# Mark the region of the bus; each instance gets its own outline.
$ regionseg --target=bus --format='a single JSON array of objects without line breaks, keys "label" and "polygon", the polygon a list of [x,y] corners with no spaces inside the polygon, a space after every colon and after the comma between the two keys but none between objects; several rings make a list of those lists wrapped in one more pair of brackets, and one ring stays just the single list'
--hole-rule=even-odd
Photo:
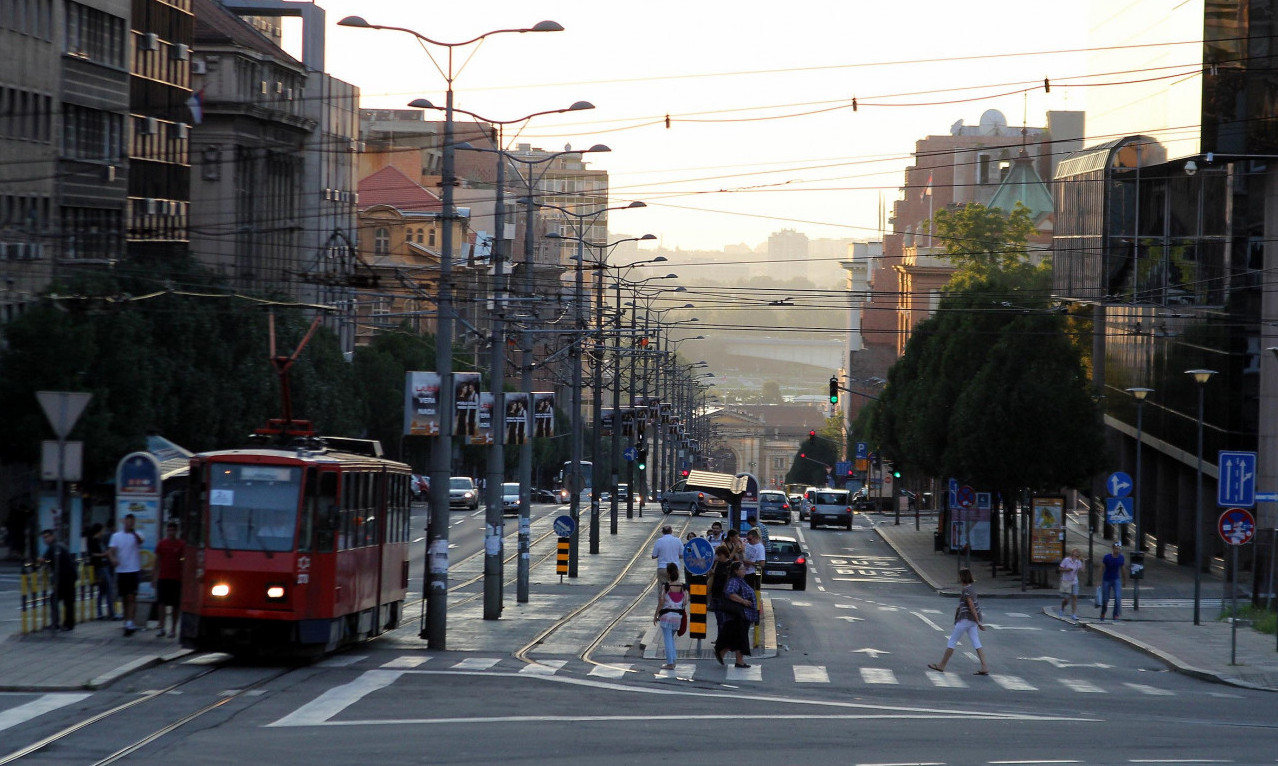
[{"label": "bus", "polygon": [[[573,489],[570,485],[573,462],[569,460],[564,462],[563,466],[556,478],[556,491],[560,504],[566,504],[570,502]],[[582,460],[580,466],[582,485],[579,489],[580,503],[589,505],[592,492],[593,470],[592,461]]]}]

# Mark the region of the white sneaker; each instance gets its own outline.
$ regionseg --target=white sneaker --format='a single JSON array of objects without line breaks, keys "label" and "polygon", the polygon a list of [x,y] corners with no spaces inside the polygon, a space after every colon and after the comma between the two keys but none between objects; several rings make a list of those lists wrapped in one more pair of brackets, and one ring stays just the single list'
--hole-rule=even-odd
[{"label": "white sneaker", "polygon": [[1077,614],[1073,614],[1072,617],[1072,619],[1076,621],[1080,619],[1078,615]]}]

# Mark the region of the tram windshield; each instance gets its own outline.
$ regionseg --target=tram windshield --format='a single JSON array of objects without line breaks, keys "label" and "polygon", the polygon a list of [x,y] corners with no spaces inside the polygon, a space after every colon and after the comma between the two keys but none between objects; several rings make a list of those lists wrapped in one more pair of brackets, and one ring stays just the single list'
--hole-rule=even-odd
[{"label": "tram windshield", "polygon": [[214,464],[210,468],[208,541],[210,548],[232,550],[254,550],[268,552],[293,551],[297,524],[302,469],[297,467],[262,465]]}]

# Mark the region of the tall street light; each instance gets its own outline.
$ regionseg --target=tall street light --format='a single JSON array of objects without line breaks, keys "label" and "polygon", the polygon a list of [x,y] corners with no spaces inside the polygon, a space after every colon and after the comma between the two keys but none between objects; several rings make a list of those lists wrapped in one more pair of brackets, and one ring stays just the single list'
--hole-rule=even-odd
[{"label": "tall street light", "polygon": [[[682,285],[666,290],[659,290],[650,294],[640,289],[643,282],[633,284],[634,301],[627,304],[636,307],[632,317],[632,324],[635,320],[641,302],[644,313],[642,352],[643,370],[638,377],[641,381],[640,396],[649,412],[645,414],[642,431],[639,438],[641,449],[647,449],[658,440],[659,422],[655,424],[650,435],[647,428],[647,417],[651,412],[651,399],[659,396],[656,378],[659,367],[659,357],[654,357],[653,352],[658,352],[659,342],[655,344],[648,342],[653,322],[652,315],[662,313],[653,309],[653,304],[663,292],[683,293],[688,291]],[[639,471],[640,490],[644,498],[640,504],[640,518],[645,501],[653,494],[648,481],[649,472],[646,466]],[[636,359],[632,359],[631,380],[636,378]],[[659,485],[659,474],[655,469],[658,463],[654,463],[654,470],[651,474],[658,481],[652,482]],[[688,303],[678,308],[687,309],[695,308],[693,304]],[[659,459],[659,455],[654,448],[651,453],[654,459]],[[653,384],[653,395],[649,396],[649,382]],[[655,325],[659,329],[660,316]],[[628,505],[628,519],[631,512]]]},{"label": "tall street light", "polygon": [[[575,333],[570,349],[572,366],[572,455],[571,459],[572,489],[570,500],[570,515],[577,521],[580,517],[580,489],[582,485],[581,469],[583,438],[581,418],[583,382],[582,378],[581,359],[586,334],[584,281],[586,234],[601,215],[609,211],[647,207],[643,201],[633,201],[625,205],[598,208],[585,214],[555,205],[539,205],[543,208],[554,210],[567,217],[575,236],[569,237],[553,232],[547,234],[548,239],[576,241],[577,245],[574,299]],[[593,555],[599,554],[600,474],[599,455],[592,455],[591,510],[589,533],[589,552]],[[569,578],[577,576],[579,557],[579,524],[570,539],[569,552]],[[593,428],[597,432],[599,426],[600,392],[597,385],[593,393],[595,418]]]},{"label": "tall street light", "polygon": [[1139,587],[1145,571],[1143,564],[1143,528],[1141,524],[1141,493],[1143,489],[1142,476],[1143,416],[1143,405],[1148,395],[1155,390],[1139,386],[1125,389],[1135,397],[1137,404],[1137,414],[1136,469],[1135,487],[1133,493],[1133,523],[1134,534],[1133,559],[1141,556],[1142,566],[1140,573],[1141,577],[1132,576],[1133,590],[1133,611],[1139,611]]},{"label": "tall street light", "polygon": [[[636,341],[636,318],[638,311],[634,302],[621,303],[621,290],[623,283],[632,289],[637,297],[641,285],[656,280],[678,278],[673,273],[632,282],[626,281],[621,274],[639,266],[667,262],[665,255],[657,257],[630,263],[619,267],[614,277],[616,311],[615,315],[616,353],[617,374],[614,380],[614,412],[618,410],[620,403],[622,319],[626,306],[631,307],[629,333],[631,340],[631,349],[629,353],[629,373],[628,378],[631,395],[630,410],[635,413],[632,436],[638,447],[646,449],[641,433],[641,419],[635,406],[636,382],[636,362],[640,351]],[[634,518],[634,499],[636,492],[635,473],[635,460],[627,460],[627,498],[626,519]],[[620,430],[614,430],[613,442],[614,466],[619,459],[620,443]],[[617,532],[617,500],[613,499],[612,534]]]},{"label": "tall street light", "polygon": [[[506,163],[504,157],[502,132],[505,125],[526,123],[534,117],[593,109],[594,105],[585,101],[579,101],[566,108],[542,111],[511,120],[493,120],[466,110],[454,108],[452,112],[465,114],[499,127],[494,146],[498,157],[494,206],[494,226],[496,233],[492,246],[494,311],[491,316],[490,361],[490,388],[493,399],[491,427],[492,439],[488,454],[485,488],[485,535],[483,581],[483,619],[500,619],[502,609],[504,505],[503,492],[505,458],[504,447],[506,409],[504,387],[506,333],[503,321],[507,310],[504,293],[504,264],[508,255],[505,251],[505,217],[504,196]],[[410,107],[425,109],[441,109],[426,99],[418,98],[409,103]],[[474,149],[470,144],[463,142],[453,149]]]},{"label": "tall street light", "polygon": [[1194,601],[1193,616],[1195,625],[1200,625],[1200,607],[1203,535],[1202,530],[1203,436],[1204,414],[1204,389],[1207,382],[1217,371],[1207,369],[1193,369],[1185,371],[1185,374],[1192,376],[1197,384],[1198,390],[1197,439],[1197,478],[1195,504],[1194,531],[1195,564],[1194,579]]},{"label": "tall street light", "polygon": [[359,16],[349,16],[338,22],[338,26],[406,32],[424,44],[445,48],[447,52],[446,69],[436,65],[447,84],[441,170],[442,230],[436,335],[436,367],[440,379],[439,406],[439,435],[431,450],[430,517],[423,593],[426,603],[418,636],[427,640],[430,649],[446,650],[448,563],[449,490],[454,430],[453,417],[455,396],[452,366],[453,321],[452,276],[455,171],[453,139],[454,85],[457,74],[454,67],[454,49],[471,45],[495,34],[563,31],[563,27],[555,21],[541,21],[531,27],[493,30],[461,42],[439,42],[405,27],[372,24]]}]

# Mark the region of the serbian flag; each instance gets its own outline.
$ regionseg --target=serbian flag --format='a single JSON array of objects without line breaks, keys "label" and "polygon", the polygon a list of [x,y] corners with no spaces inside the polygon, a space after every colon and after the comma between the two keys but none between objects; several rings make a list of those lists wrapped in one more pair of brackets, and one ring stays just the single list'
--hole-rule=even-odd
[{"label": "serbian flag", "polygon": [[923,197],[932,196],[933,181],[933,177],[931,173],[929,175],[927,184],[923,192]]},{"label": "serbian flag", "polygon": [[190,98],[185,102],[191,111],[192,121],[196,126],[202,123],[203,115],[203,88],[201,90],[194,92]]}]

